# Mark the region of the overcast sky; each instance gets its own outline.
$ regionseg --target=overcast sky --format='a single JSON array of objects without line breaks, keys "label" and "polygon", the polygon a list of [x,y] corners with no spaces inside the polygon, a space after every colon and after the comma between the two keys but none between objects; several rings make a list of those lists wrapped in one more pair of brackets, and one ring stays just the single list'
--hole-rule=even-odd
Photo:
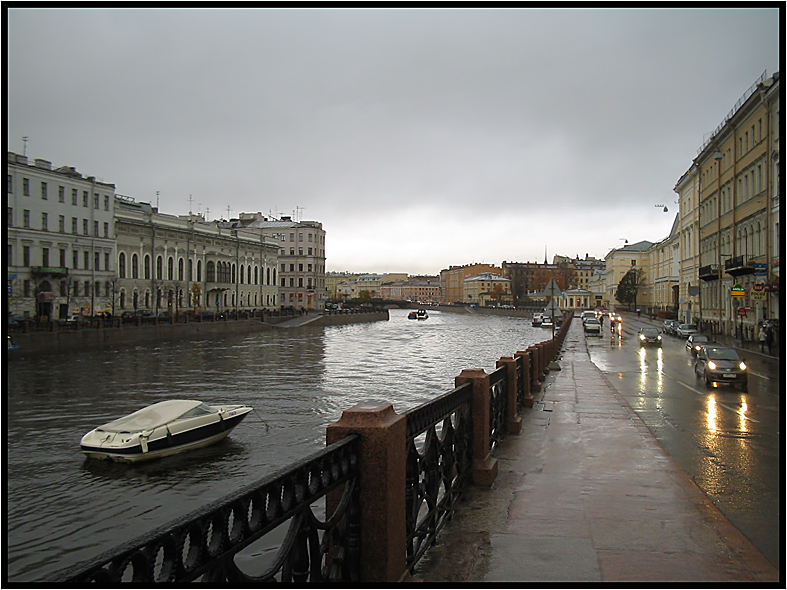
[{"label": "overcast sky", "polygon": [[624,243],[667,238],[676,211],[674,186],[696,157],[698,149],[762,72],[779,71],[779,13],[777,9],[228,9],[10,9],[7,22],[7,149],[22,154],[27,135],[27,154],[115,184],[117,192],[159,206],[163,213],[203,212],[211,219],[253,212],[321,221],[325,229],[328,271],[438,273],[443,268],[475,262],[539,261],[557,254],[601,257]]}]

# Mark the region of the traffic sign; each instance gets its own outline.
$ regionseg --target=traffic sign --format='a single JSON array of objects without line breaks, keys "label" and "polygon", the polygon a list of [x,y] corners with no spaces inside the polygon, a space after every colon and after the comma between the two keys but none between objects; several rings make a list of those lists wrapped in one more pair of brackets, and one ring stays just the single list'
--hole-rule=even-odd
[{"label": "traffic sign", "polygon": [[737,313],[739,317],[746,317],[747,313],[746,308],[744,307],[742,307],[738,309]]}]

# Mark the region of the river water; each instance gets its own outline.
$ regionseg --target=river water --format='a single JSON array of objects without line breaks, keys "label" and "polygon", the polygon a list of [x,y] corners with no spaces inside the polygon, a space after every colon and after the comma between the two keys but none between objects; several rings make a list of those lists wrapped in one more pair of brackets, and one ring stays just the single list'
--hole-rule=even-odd
[{"label": "river water", "polygon": [[[118,545],[276,471],[324,447],[326,426],[340,418],[342,411],[360,402],[387,401],[399,414],[453,388],[455,376],[468,367],[493,370],[496,360],[551,337],[551,331],[532,327],[527,319],[476,314],[431,312],[427,321],[407,320],[407,310],[391,310],[389,321],[320,328],[281,329],[257,333],[140,345],[114,346],[96,350],[78,350],[47,356],[26,357],[22,349],[8,362],[6,407],[7,573],[9,581],[37,581]],[[255,409],[222,444],[136,466],[84,460],[79,448],[80,438],[92,428],[155,402],[177,398],[199,399],[208,403],[244,403]]]}]

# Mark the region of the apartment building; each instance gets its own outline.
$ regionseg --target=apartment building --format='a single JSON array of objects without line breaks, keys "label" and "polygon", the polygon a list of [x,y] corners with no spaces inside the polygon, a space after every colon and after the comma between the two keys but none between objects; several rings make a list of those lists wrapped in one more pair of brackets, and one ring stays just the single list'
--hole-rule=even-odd
[{"label": "apartment building", "polygon": [[187,311],[213,311],[271,309],[278,306],[277,278],[279,246],[278,242],[261,234],[232,227],[221,221],[208,222],[200,215],[175,216],[161,213],[148,203],[140,203],[130,197],[117,194],[115,209],[115,233],[117,241],[117,311],[146,309],[175,315]]},{"label": "apartment building", "polygon": [[54,320],[77,314],[90,315],[113,310],[113,280],[115,276],[114,201],[115,185],[97,180],[94,176],[84,176],[72,166],[53,167],[50,161],[36,158],[31,165],[26,156],[7,152],[7,312],[26,317],[45,317]]},{"label": "apartment building", "polygon": [[464,290],[464,280],[469,277],[484,273],[502,273],[502,269],[493,265],[473,263],[473,264],[461,266],[452,266],[447,269],[440,270],[440,284],[443,303],[449,305],[453,303],[461,303],[466,302]]},{"label": "apartment building", "polygon": [[238,218],[226,223],[231,227],[257,233],[277,241],[279,245],[279,306],[307,310],[322,310],[328,297],[326,286],[326,233],[319,221],[293,221],[291,217],[285,215],[279,219],[268,218],[259,213],[241,213]]},{"label": "apartment building", "polygon": [[635,268],[644,271],[642,288],[638,294],[637,305],[646,307],[651,305],[652,294],[651,285],[652,276],[648,271],[651,267],[649,250],[654,244],[649,241],[642,241],[632,244],[627,244],[620,248],[613,249],[605,256],[605,296],[603,300],[603,306],[612,309],[621,304],[616,299],[617,286],[623,278],[630,270]]},{"label": "apartment building", "polygon": [[685,323],[693,323],[694,319],[700,317],[701,311],[699,276],[700,263],[699,250],[699,209],[697,205],[699,197],[699,179],[696,167],[692,167],[680,178],[674,189],[678,195],[679,211],[678,217],[679,247],[679,287],[677,317]]},{"label": "apartment building", "polygon": [[[649,248],[648,274],[650,285],[650,296],[647,302],[648,311],[655,314],[662,312],[671,316],[678,314],[680,295],[679,291],[680,275],[680,237],[679,226],[680,216],[676,215],[669,236]],[[641,306],[646,303],[638,301]]]},{"label": "apartment building", "polygon": [[494,303],[510,305],[512,303],[511,290],[511,280],[497,273],[489,272],[485,272],[477,275],[468,277],[463,280],[463,293],[462,302],[484,306]]},{"label": "apartment building", "polygon": [[778,216],[780,189],[779,180],[779,73],[771,77],[761,76],[747,91],[701,148],[692,165],[691,174],[696,175],[698,240],[699,244],[700,321],[715,332],[751,339],[756,333],[758,323],[765,319],[778,320],[779,234]]}]

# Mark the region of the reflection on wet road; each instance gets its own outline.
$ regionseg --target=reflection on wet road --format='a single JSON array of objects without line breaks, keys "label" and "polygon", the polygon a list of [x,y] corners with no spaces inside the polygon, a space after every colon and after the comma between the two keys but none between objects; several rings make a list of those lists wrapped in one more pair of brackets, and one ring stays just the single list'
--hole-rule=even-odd
[{"label": "reflection on wet road", "polygon": [[694,360],[683,339],[664,335],[662,346],[640,347],[634,333],[643,323],[633,320],[625,326],[622,338],[587,338],[589,352],[592,360],[637,413],[670,454],[734,525],[746,535],[775,566],[780,562],[780,415],[779,374],[771,361],[754,353],[746,353],[749,370],[749,390],[744,392],[729,384],[707,386],[694,375]]}]

